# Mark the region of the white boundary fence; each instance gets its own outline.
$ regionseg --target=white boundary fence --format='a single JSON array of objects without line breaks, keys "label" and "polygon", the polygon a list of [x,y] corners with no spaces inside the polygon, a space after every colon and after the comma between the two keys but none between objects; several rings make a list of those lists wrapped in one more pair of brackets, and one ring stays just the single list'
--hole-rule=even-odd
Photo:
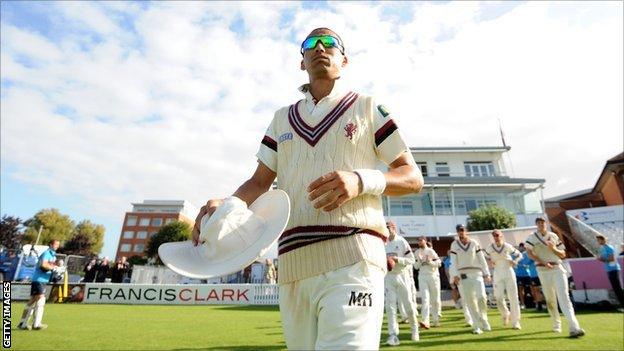
[{"label": "white boundary fence", "polygon": [[189,305],[219,305],[226,304],[249,305],[277,305],[279,300],[279,287],[274,284],[129,284],[87,283],[84,290],[83,304],[122,304]]}]

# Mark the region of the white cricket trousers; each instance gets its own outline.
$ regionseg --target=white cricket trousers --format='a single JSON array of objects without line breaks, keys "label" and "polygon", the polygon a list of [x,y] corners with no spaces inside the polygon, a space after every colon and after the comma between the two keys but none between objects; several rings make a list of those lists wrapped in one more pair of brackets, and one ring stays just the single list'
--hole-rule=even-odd
[{"label": "white cricket trousers", "polygon": [[483,278],[480,274],[468,273],[466,278],[460,280],[458,288],[463,302],[467,308],[473,322],[473,327],[483,329],[487,325],[489,325],[487,315],[487,298]]},{"label": "white cricket trousers", "polygon": [[569,331],[576,331],[580,329],[580,325],[575,315],[574,309],[568,294],[568,282],[566,273],[564,269],[561,265],[556,265],[553,269],[542,268],[538,269],[538,274],[542,287],[543,293],[551,319],[553,323],[553,328],[561,328],[561,320],[557,306],[558,303],[569,324]]},{"label": "white cricket trousers", "polygon": [[439,321],[440,313],[441,315],[440,280],[439,275],[419,274],[418,276],[419,286],[421,294],[421,302],[422,322],[427,325],[429,325],[431,320],[435,323]]},{"label": "white cricket trousers", "polygon": [[396,274],[388,273],[385,277],[385,307],[388,323],[388,330],[389,334],[399,335],[399,328],[397,318],[397,303],[402,304],[405,308],[408,320],[409,320],[412,330],[418,330],[418,326],[416,318],[416,309],[412,301],[412,280],[410,276],[402,273]]},{"label": "white cricket trousers", "polygon": [[[505,270],[495,270],[493,279],[494,293],[498,309],[502,317],[510,316],[510,320],[512,325],[520,322],[520,309],[518,297],[517,284],[515,273],[511,268],[505,267]],[[509,299],[511,311],[508,309],[506,299]]]},{"label": "white cricket trousers", "polygon": [[280,285],[280,310],[286,346],[291,350],[375,350],[379,348],[381,327],[383,318],[384,270],[366,261],[362,261],[355,264],[315,276],[290,283]]}]

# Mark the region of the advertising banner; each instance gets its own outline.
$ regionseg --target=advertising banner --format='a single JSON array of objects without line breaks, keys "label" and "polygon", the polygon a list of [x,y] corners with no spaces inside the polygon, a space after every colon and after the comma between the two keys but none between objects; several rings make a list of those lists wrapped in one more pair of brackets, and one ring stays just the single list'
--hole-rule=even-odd
[{"label": "advertising banner", "polygon": [[[11,292],[12,300],[17,301],[26,301],[30,299],[31,284],[30,282],[26,283],[19,283],[13,282],[11,285]],[[51,295],[52,285],[47,284],[45,288],[45,295],[47,301]]]},{"label": "advertising banner", "polygon": [[624,205],[619,205],[617,206],[608,206],[602,207],[590,208],[571,210],[566,211],[567,214],[587,224],[601,223],[608,222],[622,222],[624,219]]},{"label": "advertising banner", "polygon": [[83,303],[94,304],[173,304],[190,305],[213,304],[240,304],[245,305],[252,304],[254,300],[254,292],[253,285],[239,284],[216,285],[202,284],[192,285],[170,284],[157,285],[145,284],[118,284],[96,283],[86,283],[83,295]]}]

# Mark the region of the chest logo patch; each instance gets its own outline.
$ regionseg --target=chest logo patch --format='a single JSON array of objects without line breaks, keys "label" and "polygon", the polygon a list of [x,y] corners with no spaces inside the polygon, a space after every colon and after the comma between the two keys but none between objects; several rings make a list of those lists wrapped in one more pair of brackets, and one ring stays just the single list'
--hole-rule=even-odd
[{"label": "chest logo patch", "polygon": [[354,135],[357,131],[357,125],[351,122],[350,122],[344,127],[345,133],[345,137],[347,137],[351,140],[352,140]]}]

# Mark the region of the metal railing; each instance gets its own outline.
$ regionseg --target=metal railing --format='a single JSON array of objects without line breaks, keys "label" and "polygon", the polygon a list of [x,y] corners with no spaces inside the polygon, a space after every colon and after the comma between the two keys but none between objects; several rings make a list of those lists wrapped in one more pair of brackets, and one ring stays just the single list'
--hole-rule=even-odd
[{"label": "metal railing", "polygon": [[592,254],[597,256],[600,252],[600,246],[596,240],[596,235],[602,234],[596,230],[578,219],[566,213],[566,216],[570,225],[572,235],[575,240]]}]

